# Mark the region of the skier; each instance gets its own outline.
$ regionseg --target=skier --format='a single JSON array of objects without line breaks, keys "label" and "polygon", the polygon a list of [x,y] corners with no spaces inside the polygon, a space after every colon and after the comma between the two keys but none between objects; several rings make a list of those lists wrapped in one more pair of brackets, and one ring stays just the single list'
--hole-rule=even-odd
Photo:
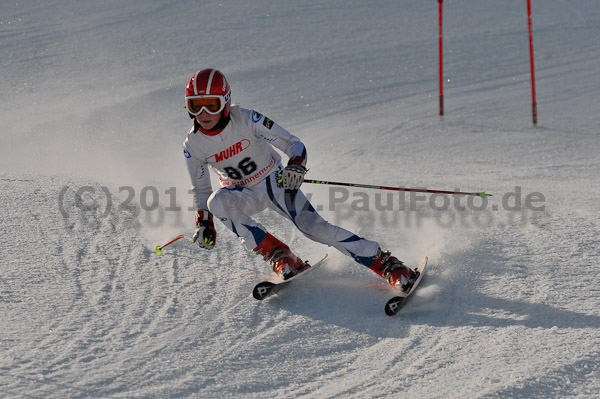
[{"label": "skier", "polygon": [[[288,246],[272,235],[260,224],[250,216],[268,208],[289,219],[307,238],[334,247],[387,280],[393,286],[406,292],[415,276],[415,272],[389,253],[381,250],[378,243],[360,237],[346,230],[328,223],[315,210],[299,188],[306,172],[307,152],[302,142],[279,125],[260,113],[231,104],[231,90],[224,74],[216,69],[201,69],[189,79],[186,89],[186,107],[194,125],[187,134],[183,150],[192,185],[194,199],[196,228],[193,239],[200,248],[214,249],[217,236],[213,220],[215,216],[230,230],[237,235],[245,247],[264,257],[281,278],[287,279],[299,273],[308,266],[290,250]],[[213,192],[207,166],[212,167],[218,175],[221,187]],[[280,156],[273,147],[283,151],[290,159],[284,168]]]}]

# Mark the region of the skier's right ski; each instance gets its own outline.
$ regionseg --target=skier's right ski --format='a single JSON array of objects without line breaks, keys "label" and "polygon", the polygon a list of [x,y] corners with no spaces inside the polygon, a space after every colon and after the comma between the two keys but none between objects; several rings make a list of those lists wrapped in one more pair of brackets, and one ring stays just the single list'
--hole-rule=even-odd
[{"label": "skier's right ski", "polygon": [[329,255],[325,254],[319,261],[312,265],[308,268],[300,273],[286,280],[276,283],[269,281],[264,281],[259,283],[254,287],[253,292],[253,297],[258,300],[263,300],[277,293],[283,288],[288,285],[294,280],[299,277],[305,275],[313,269],[321,264],[325,259]]}]

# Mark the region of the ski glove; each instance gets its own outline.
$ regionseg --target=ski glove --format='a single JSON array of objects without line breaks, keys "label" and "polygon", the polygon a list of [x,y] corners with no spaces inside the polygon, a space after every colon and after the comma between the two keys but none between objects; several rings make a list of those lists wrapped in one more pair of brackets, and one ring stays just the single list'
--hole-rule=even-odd
[{"label": "ski glove", "polygon": [[210,250],[214,248],[216,241],[216,236],[217,236],[213,221],[213,214],[206,210],[198,210],[195,217],[196,223],[196,229],[192,239],[199,247],[208,249]]},{"label": "ski glove", "polygon": [[298,190],[304,180],[304,176],[307,172],[307,168],[303,165],[305,161],[302,157],[297,156],[290,159],[287,166],[283,169],[282,173],[278,177],[278,181],[281,186],[287,190]]}]

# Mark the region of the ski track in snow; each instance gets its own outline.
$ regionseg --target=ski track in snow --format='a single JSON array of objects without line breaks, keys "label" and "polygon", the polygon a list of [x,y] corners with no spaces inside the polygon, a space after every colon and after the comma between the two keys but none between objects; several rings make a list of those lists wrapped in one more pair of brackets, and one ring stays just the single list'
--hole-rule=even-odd
[{"label": "ski track in snow", "polygon": [[[600,289],[597,197],[600,193],[597,125],[600,10],[594,0],[549,0],[532,4],[540,124],[532,129],[525,2],[519,1],[444,2],[446,114],[442,122],[437,115],[437,2],[350,1],[279,3],[261,0],[250,7],[240,0],[199,5],[191,0],[168,4],[137,1],[90,3],[58,0],[35,7],[11,2],[0,17],[0,50],[2,54],[0,164],[0,260],[0,398],[397,398],[597,398],[600,393]],[[413,266],[427,253],[431,263],[418,291],[397,317],[386,317],[382,308],[393,291],[373,273],[333,250],[307,240],[289,223],[264,212],[256,218],[303,257],[314,261],[328,251],[326,264],[263,303],[250,296],[254,283],[272,276],[263,260],[248,252],[219,225],[217,248],[206,252],[181,239],[157,255],[153,247],[194,228],[181,145],[189,122],[181,108],[184,83],[197,68],[209,66],[222,68],[232,84],[234,101],[263,112],[305,140],[309,153],[310,178],[376,184],[487,191],[493,195],[484,211],[444,209],[420,199],[410,211],[399,211],[400,194],[346,190],[348,198],[331,211],[332,191],[307,184],[303,187],[328,220],[376,241]],[[545,210],[506,210],[502,200],[515,191],[543,194]],[[152,199],[154,186],[161,202],[158,210],[144,211]],[[213,31],[212,40],[192,41],[191,31],[203,38]]]}]

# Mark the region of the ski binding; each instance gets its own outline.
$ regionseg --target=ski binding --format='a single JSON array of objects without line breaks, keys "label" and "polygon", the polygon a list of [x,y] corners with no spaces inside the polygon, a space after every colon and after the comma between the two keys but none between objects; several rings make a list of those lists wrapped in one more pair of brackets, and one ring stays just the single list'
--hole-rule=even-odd
[{"label": "ski binding", "polygon": [[428,259],[426,255],[422,260],[419,265],[415,270],[418,274],[418,275],[411,288],[406,294],[400,295],[395,296],[388,301],[385,306],[385,311],[386,315],[390,316],[394,316],[405,304],[411,294],[415,291],[421,280],[424,275],[424,272],[427,265]]},{"label": "ski binding", "polygon": [[275,294],[296,279],[307,274],[316,267],[322,264],[322,262],[326,259],[328,255],[326,253],[319,261],[307,268],[306,268],[301,272],[286,280],[277,283],[269,281],[264,281],[259,283],[254,287],[253,292],[253,297],[258,300],[263,300]]}]

